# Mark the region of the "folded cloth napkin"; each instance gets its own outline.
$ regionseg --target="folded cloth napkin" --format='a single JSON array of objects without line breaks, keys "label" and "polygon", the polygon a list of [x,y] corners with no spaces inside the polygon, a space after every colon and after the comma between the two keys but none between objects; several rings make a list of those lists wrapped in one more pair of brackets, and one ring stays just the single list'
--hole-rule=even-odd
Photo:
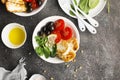
[{"label": "folded cloth napkin", "polygon": [[27,77],[27,72],[24,66],[26,65],[24,61],[25,59],[26,58],[21,58],[19,61],[19,63],[16,67],[16,68],[11,71],[7,70],[2,67],[0,67],[0,80],[25,80]]}]

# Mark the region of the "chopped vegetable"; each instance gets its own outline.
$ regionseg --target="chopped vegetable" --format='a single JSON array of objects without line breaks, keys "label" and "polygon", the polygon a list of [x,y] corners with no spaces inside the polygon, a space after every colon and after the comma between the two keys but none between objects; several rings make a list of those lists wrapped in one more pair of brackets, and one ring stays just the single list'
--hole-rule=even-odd
[{"label": "chopped vegetable", "polygon": [[50,54],[51,57],[55,57],[56,55],[57,49],[57,45],[55,44],[52,48],[52,50]]},{"label": "chopped vegetable", "polygon": [[64,29],[65,23],[63,19],[60,19],[56,20],[54,24],[55,26],[55,30],[59,30],[60,31]]},{"label": "chopped vegetable", "polygon": [[72,34],[72,29],[70,27],[66,27],[62,30],[64,31],[61,31],[61,36],[63,40],[67,40],[71,38],[73,33]]},{"label": "chopped vegetable", "polygon": [[58,35],[57,36],[57,38],[55,40],[56,43],[60,42],[61,38],[61,35],[59,31],[55,30],[51,33],[54,34]]}]

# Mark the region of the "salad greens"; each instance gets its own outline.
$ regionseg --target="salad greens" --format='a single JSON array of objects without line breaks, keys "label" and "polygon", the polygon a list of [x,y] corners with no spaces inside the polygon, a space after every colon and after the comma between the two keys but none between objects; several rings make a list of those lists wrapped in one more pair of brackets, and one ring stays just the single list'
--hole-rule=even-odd
[{"label": "salad greens", "polygon": [[91,9],[89,5],[90,0],[80,0],[78,7],[83,11],[88,14],[89,10]]},{"label": "salad greens", "polygon": [[89,0],[89,7],[92,9],[96,7],[98,5],[99,1],[100,0]]},{"label": "salad greens", "polygon": [[43,56],[43,54],[46,58],[51,57],[55,57],[56,55],[57,47],[55,43],[54,47],[53,45],[51,50],[46,44],[48,40],[48,38],[46,37],[41,36],[43,37],[40,36],[36,36],[35,39],[38,45],[39,46],[35,48],[36,53],[40,56]]},{"label": "salad greens", "polygon": [[[79,3],[76,2],[78,1],[74,0],[75,4],[77,5],[78,4],[78,6],[81,10],[87,14],[89,13],[89,10],[94,8],[98,5],[99,1],[100,0],[80,0]],[[75,15],[70,9],[69,13],[74,16]],[[75,10],[74,9],[74,8],[72,4],[71,5],[71,9]]]}]

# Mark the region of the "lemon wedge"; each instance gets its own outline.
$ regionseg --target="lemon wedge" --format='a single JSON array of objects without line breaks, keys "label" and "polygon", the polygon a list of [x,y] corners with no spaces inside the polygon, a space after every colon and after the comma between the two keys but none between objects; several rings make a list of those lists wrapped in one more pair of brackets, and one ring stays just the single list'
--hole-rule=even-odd
[{"label": "lemon wedge", "polygon": [[55,34],[52,34],[48,35],[48,40],[46,44],[46,47],[47,45],[50,49],[55,43],[55,39],[57,38],[57,35]]}]

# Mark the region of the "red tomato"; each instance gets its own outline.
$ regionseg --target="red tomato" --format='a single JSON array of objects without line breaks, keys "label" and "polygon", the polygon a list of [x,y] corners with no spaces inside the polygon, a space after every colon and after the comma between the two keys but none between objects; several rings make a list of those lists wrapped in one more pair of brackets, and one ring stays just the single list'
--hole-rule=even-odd
[{"label": "red tomato", "polygon": [[54,30],[52,33],[52,34],[56,34],[57,36],[56,40],[55,38],[55,43],[56,43],[60,42],[61,38],[61,35],[59,31]]},{"label": "red tomato", "polygon": [[33,10],[39,7],[36,1],[37,0],[32,0],[32,6],[31,6]]},{"label": "red tomato", "polygon": [[71,38],[73,33],[72,34],[72,29],[69,27],[65,27],[61,32],[61,36],[63,40],[67,40]]},{"label": "red tomato", "polygon": [[32,2],[34,0],[23,0],[26,2]]},{"label": "red tomato", "polygon": [[55,21],[54,26],[55,26],[55,30],[56,30],[60,31],[64,29],[65,23],[63,19],[59,19]]}]

